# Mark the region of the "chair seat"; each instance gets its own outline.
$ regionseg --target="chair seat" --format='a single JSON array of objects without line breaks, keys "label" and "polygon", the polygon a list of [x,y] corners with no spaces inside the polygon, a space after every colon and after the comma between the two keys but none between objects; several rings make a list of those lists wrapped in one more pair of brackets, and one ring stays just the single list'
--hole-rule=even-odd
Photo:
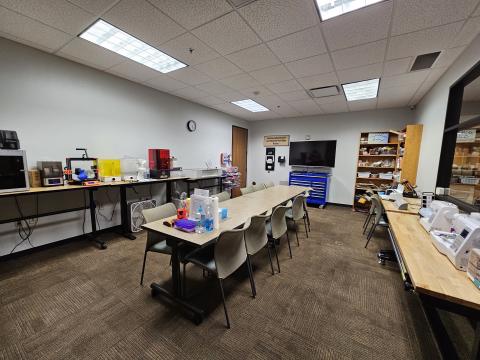
[{"label": "chair seat", "polygon": [[207,270],[211,272],[216,272],[216,266],[214,258],[214,246],[209,246],[205,248],[188,255],[183,259],[187,262],[190,262]]},{"label": "chair seat", "polygon": [[293,213],[292,209],[290,209],[286,211],[285,216],[290,219],[293,219]]},{"label": "chair seat", "polygon": [[167,245],[166,240],[163,240],[152,245],[148,250],[148,251],[167,254],[172,254],[172,250],[170,246]]}]

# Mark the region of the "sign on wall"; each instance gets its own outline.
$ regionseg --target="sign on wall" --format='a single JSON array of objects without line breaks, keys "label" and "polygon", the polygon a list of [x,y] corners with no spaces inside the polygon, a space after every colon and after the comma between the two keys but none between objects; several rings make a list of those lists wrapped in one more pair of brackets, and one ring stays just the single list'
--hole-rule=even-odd
[{"label": "sign on wall", "polygon": [[368,144],[385,144],[389,142],[389,134],[388,132],[386,133],[368,133]]},{"label": "sign on wall", "polygon": [[289,135],[266,135],[268,136],[264,136],[264,147],[286,146],[289,146]]},{"label": "sign on wall", "polygon": [[474,129],[465,129],[467,130],[462,130],[457,132],[457,138],[456,142],[458,143],[471,142],[475,142],[476,136],[476,130]]}]

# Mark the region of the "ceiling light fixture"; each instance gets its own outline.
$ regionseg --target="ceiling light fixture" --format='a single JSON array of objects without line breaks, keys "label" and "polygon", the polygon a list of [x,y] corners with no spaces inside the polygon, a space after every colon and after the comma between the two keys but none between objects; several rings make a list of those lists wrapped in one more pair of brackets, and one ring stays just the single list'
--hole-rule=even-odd
[{"label": "ceiling light fixture", "polygon": [[341,1],[335,0],[316,0],[316,4],[319,11],[320,15],[322,21],[353,11],[360,9],[373,4],[378,3],[385,0],[345,0]]},{"label": "ceiling light fixture", "polygon": [[78,36],[81,38],[91,42],[153,69],[162,73],[166,73],[188,66],[155,48],[136,38],[108,23],[100,19]]},{"label": "ceiling light fixture", "polygon": [[246,99],[246,100],[233,101],[231,103],[252,112],[260,112],[269,111],[269,109],[258,103],[250,99]]},{"label": "ceiling light fixture", "polygon": [[342,85],[347,101],[352,101],[370,99],[376,98],[378,94],[379,83],[380,79],[376,78],[378,79],[374,79],[357,82],[345,84]]}]

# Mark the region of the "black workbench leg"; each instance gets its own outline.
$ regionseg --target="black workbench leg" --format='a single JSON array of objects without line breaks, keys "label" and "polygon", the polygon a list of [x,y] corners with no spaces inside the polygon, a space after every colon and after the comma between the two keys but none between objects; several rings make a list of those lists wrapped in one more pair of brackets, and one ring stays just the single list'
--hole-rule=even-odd
[{"label": "black workbench leg", "polygon": [[475,332],[475,336],[471,354],[470,359],[475,360],[476,360],[480,359],[480,353],[479,349],[480,345],[480,321],[476,321]]},{"label": "black workbench leg", "polygon": [[439,349],[442,355],[443,359],[456,360],[458,359],[458,355],[452,343],[443,323],[440,318],[438,311],[434,305],[431,301],[428,296],[420,295],[424,311],[436,340]]},{"label": "black workbench leg", "polygon": [[167,244],[171,247],[172,251],[171,259],[172,283],[172,292],[175,297],[181,297],[182,291],[182,283],[180,271],[180,263],[178,251],[178,241],[168,241],[167,239]]},{"label": "black workbench leg", "polygon": [[166,184],[166,203],[170,203],[172,200],[172,185],[170,181],[167,181]]},{"label": "black workbench leg", "polygon": [[101,249],[106,249],[107,247],[106,242],[97,238],[96,216],[96,206],[95,202],[94,195],[95,188],[90,188],[89,190],[88,188],[89,200],[89,206],[91,222],[91,230],[90,239],[99,245]]},{"label": "black workbench leg", "polygon": [[137,238],[131,233],[130,229],[130,225],[128,221],[127,198],[127,186],[125,185],[121,185],[120,188],[120,197],[121,219],[121,235],[131,240],[135,240]]}]

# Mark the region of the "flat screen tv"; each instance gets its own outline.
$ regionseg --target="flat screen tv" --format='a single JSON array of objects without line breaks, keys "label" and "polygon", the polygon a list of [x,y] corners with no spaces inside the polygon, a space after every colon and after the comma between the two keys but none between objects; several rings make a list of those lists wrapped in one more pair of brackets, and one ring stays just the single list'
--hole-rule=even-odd
[{"label": "flat screen tv", "polygon": [[290,142],[289,165],[300,166],[335,167],[336,144],[336,140],[331,140],[329,141],[312,141]]}]

